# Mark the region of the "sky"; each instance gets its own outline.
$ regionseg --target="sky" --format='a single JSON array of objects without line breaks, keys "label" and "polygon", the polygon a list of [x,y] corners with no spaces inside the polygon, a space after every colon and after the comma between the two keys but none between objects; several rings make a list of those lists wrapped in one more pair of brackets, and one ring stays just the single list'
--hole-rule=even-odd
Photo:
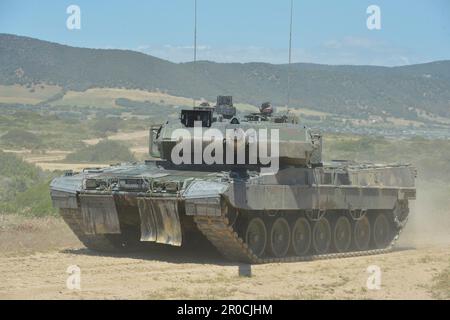
[{"label": "sky", "polygon": [[[328,64],[374,65],[395,66],[450,59],[450,0],[294,0],[292,40],[292,61]],[[16,34],[79,47],[128,49],[142,52],[175,62],[193,61],[194,0],[70,0],[0,0],[0,33]],[[198,59],[222,62],[249,62],[288,63],[290,0],[197,0],[197,37]],[[81,29],[69,30],[65,24],[69,16],[66,11],[69,5],[78,5],[81,11]],[[369,30],[366,23],[369,15],[366,11],[370,5],[377,5],[380,9],[381,30]]]}]

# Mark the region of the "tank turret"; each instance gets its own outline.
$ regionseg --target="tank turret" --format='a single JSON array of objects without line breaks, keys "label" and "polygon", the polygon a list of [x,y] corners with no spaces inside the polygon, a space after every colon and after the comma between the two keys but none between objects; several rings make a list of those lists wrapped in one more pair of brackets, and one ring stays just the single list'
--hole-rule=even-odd
[{"label": "tank turret", "polygon": [[[318,133],[313,133],[286,116],[272,116],[273,109],[270,103],[264,103],[261,108],[261,113],[248,115],[241,119],[237,117],[230,111],[232,107],[232,97],[218,96],[216,109],[206,108],[195,108],[191,110],[182,110],[179,120],[167,122],[157,129],[153,127],[152,132],[150,151],[152,156],[160,156],[163,160],[173,161],[173,149],[178,145],[184,143],[186,147],[181,151],[184,161],[194,164],[195,153],[203,154],[214,146],[217,148],[221,144],[223,159],[215,159],[222,164],[231,164],[227,160],[231,151],[235,153],[234,160],[240,147],[246,155],[239,158],[242,160],[232,164],[243,166],[266,163],[268,158],[276,157],[281,165],[293,165],[306,167],[321,166],[322,136]],[[263,155],[260,148],[267,148],[267,152]],[[223,118],[217,117],[215,113],[223,116]],[[210,132],[214,132],[211,138]],[[187,156],[186,152],[192,154]],[[262,146],[263,142],[267,146]]]}]

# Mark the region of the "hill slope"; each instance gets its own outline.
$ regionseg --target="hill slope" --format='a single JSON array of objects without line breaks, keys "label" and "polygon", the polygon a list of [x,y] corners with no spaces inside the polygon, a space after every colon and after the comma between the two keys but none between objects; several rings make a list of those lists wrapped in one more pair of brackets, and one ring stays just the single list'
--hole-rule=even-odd
[{"label": "hill slope", "polygon": [[[189,97],[202,97],[213,100],[217,94],[232,94],[237,101],[258,104],[265,100],[269,100],[276,104],[284,105],[286,101],[287,65],[277,65],[261,63],[218,63],[202,61],[196,67],[195,78],[193,62],[177,64],[141,53],[124,50],[112,50],[77,48],[20,36],[0,34],[0,84],[26,84],[36,82],[59,85],[66,89],[83,91],[95,87],[122,87],[130,89],[159,90],[174,95]],[[298,63],[293,65],[291,72],[292,82],[291,104],[339,114],[390,114],[406,118],[416,118],[416,109],[450,118],[450,60],[425,64],[391,68],[370,66],[334,66]]]}]

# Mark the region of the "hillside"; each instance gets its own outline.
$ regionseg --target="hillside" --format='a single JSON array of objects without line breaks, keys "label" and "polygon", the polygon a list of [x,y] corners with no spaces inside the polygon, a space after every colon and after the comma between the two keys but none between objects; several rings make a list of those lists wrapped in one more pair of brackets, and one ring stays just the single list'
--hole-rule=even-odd
[{"label": "hillside", "polygon": [[[285,105],[286,99],[287,65],[277,65],[261,63],[218,63],[202,61],[197,64],[195,78],[193,62],[177,64],[141,53],[124,50],[112,50],[77,48],[20,36],[0,34],[0,85],[12,85],[17,84],[28,85],[37,83],[62,87],[66,91],[84,91],[92,87],[138,89],[164,92],[174,96],[204,98],[212,100],[219,94],[232,94],[237,101],[256,105],[267,99],[278,105]],[[293,65],[291,70],[292,82],[291,105],[343,115],[364,116],[371,115],[394,116],[409,119],[416,119],[418,113],[450,117],[450,60],[425,64],[391,68],[370,66],[334,66],[298,63]],[[57,95],[49,101],[62,98]]]}]

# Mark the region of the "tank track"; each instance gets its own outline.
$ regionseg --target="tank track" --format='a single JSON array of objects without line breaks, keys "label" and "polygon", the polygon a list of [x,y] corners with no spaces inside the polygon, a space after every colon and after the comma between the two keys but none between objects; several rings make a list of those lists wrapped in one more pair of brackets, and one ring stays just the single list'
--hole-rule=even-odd
[{"label": "tank track", "polygon": [[[253,253],[244,241],[229,223],[229,219],[224,215],[216,217],[204,216],[195,216],[194,221],[201,232],[209,241],[223,256],[232,261],[236,261],[253,264],[278,263],[307,261],[333,259],[384,254],[391,252],[401,230],[399,230],[393,240],[386,248],[361,251],[355,251],[340,253],[317,254],[302,256],[288,256],[283,258],[267,257],[259,257]],[[123,240],[120,235],[87,235],[83,232],[82,227],[81,215],[78,209],[60,209],[60,214],[69,227],[84,245],[90,249],[102,252],[113,253],[123,252],[128,248],[123,245]]]},{"label": "tank track", "polygon": [[117,252],[121,252],[125,249],[120,240],[121,239],[113,239],[111,235],[110,236],[104,235],[87,235],[83,232],[82,227],[82,223],[80,211],[77,209],[60,209],[60,214],[66,223],[72,231],[85,246],[90,249],[102,252],[113,253]]},{"label": "tank track", "polygon": [[256,256],[234,229],[229,224],[229,219],[223,215],[218,217],[202,216],[193,217],[199,229],[216,248],[221,254],[230,260],[253,264],[277,263],[306,261],[342,258],[385,254],[391,252],[400,232],[400,229],[391,242],[386,248],[380,249],[375,249],[363,251],[355,251],[339,253],[334,253],[300,256],[290,256],[282,258],[264,257],[260,257]]}]

